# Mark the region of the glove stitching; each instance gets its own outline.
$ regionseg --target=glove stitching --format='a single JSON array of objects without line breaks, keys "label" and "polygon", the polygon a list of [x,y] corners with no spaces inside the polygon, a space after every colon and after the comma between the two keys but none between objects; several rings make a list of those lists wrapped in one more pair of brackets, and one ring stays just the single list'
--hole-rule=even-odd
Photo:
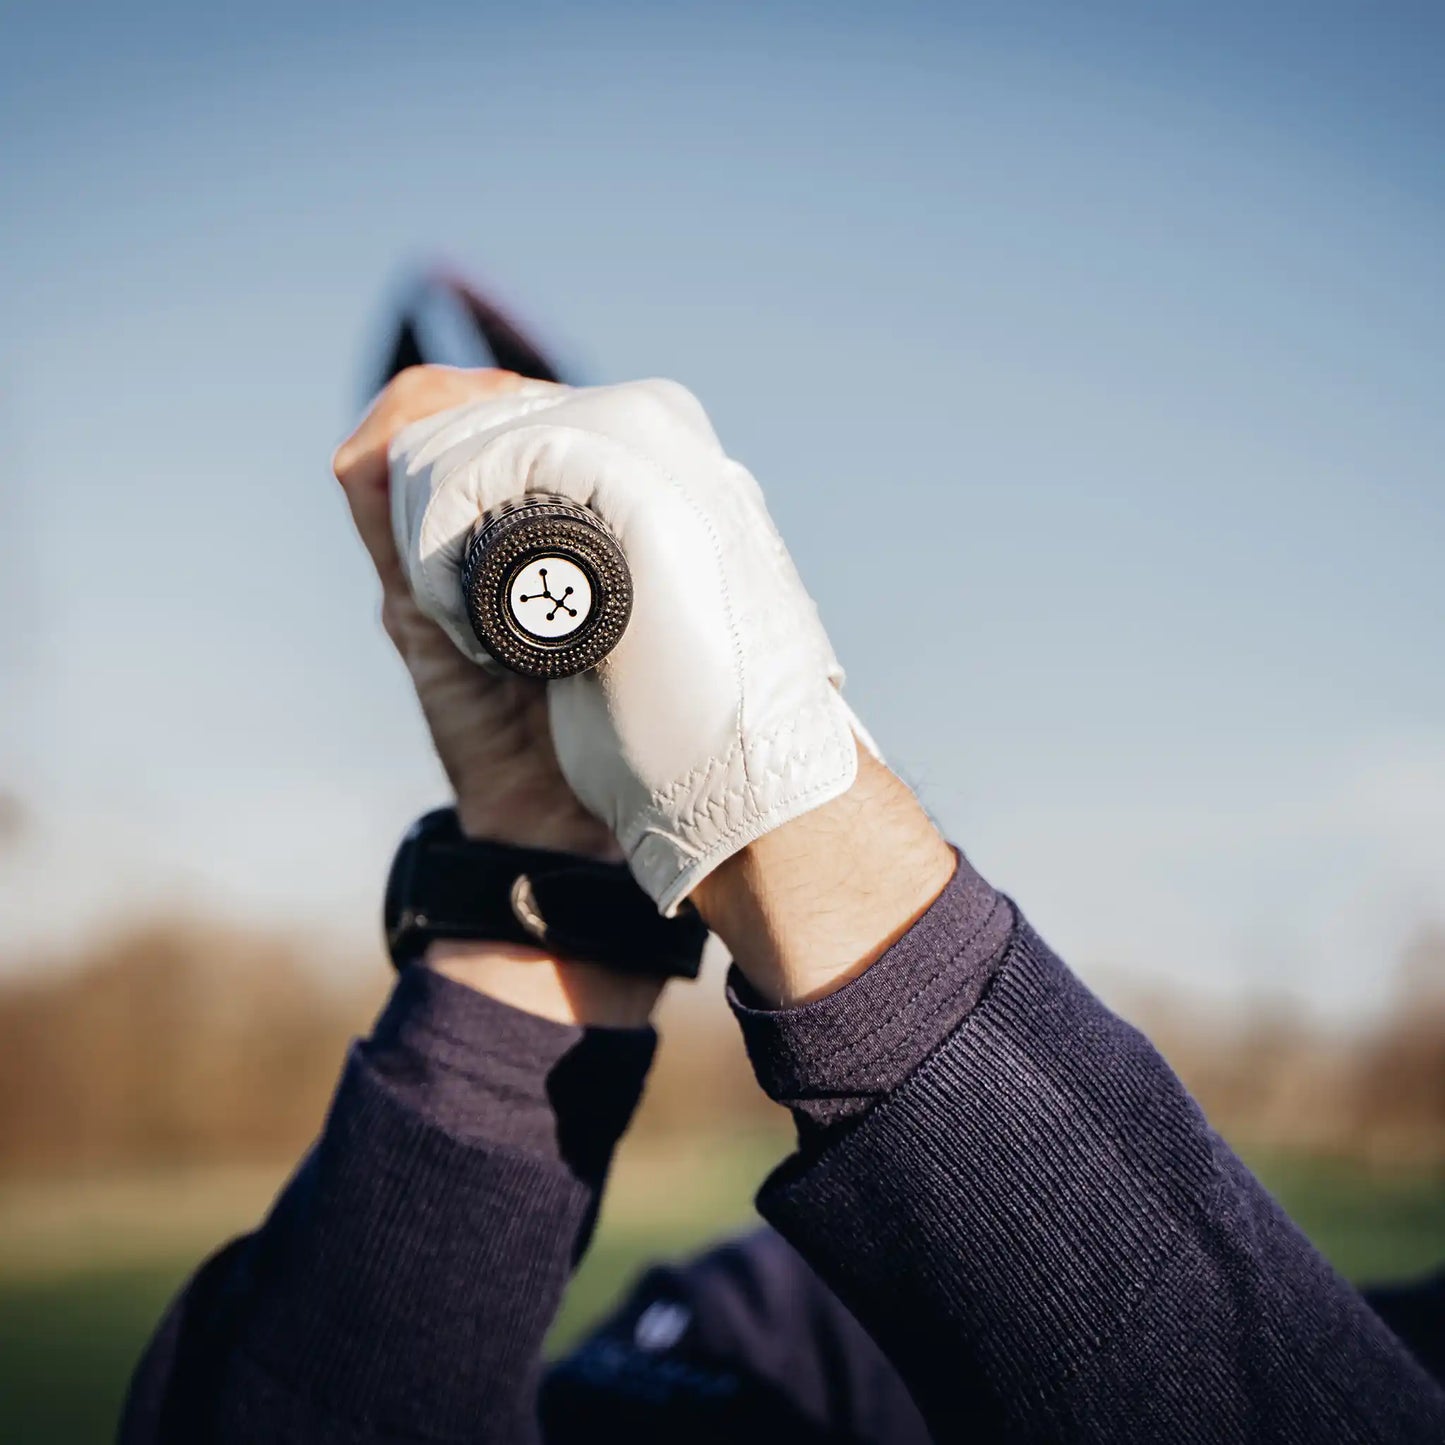
[{"label": "glove stitching", "polygon": [[[667,805],[681,792],[685,791],[709,773],[725,766],[740,749],[747,751],[742,737],[720,758],[712,758],[695,766],[686,774],[663,790],[653,793],[652,798],[657,803]],[[772,729],[757,736],[754,740],[753,753],[762,751],[764,743],[770,748],[791,731],[802,730],[805,721],[813,716],[811,711],[804,716],[791,715],[783,719]],[[761,769],[761,777],[784,777],[786,768],[771,768],[764,765]],[[790,754],[797,760],[806,761],[818,754],[801,751]],[[742,796],[741,789],[725,789],[723,796]]]},{"label": "glove stitching", "polygon": [[[771,830],[768,825],[784,813],[794,816],[807,809],[796,809],[797,804],[806,802],[817,794],[831,791],[848,773],[850,760],[845,750],[839,749],[842,764],[836,771],[802,792],[777,802],[765,811],[744,819],[715,841],[711,847],[697,855],[690,868],[705,863],[728,848],[741,835],[751,830],[755,838]],[[796,755],[803,761],[822,756],[833,748],[831,742],[825,749],[815,753],[803,753]],[[725,796],[741,796],[737,790],[730,790]],[[770,771],[769,776],[783,776],[780,772]]]}]

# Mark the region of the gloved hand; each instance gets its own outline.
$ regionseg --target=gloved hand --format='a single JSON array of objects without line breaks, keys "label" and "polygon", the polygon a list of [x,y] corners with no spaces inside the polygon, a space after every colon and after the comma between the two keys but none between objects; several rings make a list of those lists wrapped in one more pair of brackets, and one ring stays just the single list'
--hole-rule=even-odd
[{"label": "gloved hand", "polygon": [[[390,382],[334,457],[334,471],[344,490],[356,528],[382,583],[382,621],[409,671],[439,757],[455,789],[456,809],[464,831],[474,837],[607,859],[620,856],[614,836],[596,816],[583,807],[561,773],[551,740],[543,684],[512,674],[499,675],[475,666],[416,605],[391,531],[387,448],[394,435],[415,420],[526,385],[522,377],[500,370],[467,371],[435,366],[411,368]],[[637,1027],[647,1022],[661,989],[658,981],[508,943],[438,940],[427,953],[428,965],[505,1003],[559,1022],[610,1027]]]},{"label": "gloved hand", "polygon": [[529,385],[524,379],[506,371],[416,366],[385,388],[358,428],[337,451],[334,462],[358,532],[371,557],[382,586],[382,619],[409,671],[439,757],[453,785],[461,824],[470,836],[603,858],[617,858],[615,839],[597,817],[582,806],[562,776],[550,740],[543,687],[531,679],[476,668],[416,605],[391,531],[387,447],[396,433],[420,418]]},{"label": "gloved hand", "polygon": [[419,421],[397,434],[390,447],[392,519],[397,548],[414,596],[466,656],[485,666],[495,666],[469,628],[459,577],[466,543],[483,512],[529,492],[555,492],[593,509],[618,538],[632,573],[635,602],[620,645],[592,672],[547,683],[549,723],[562,774],[583,803],[612,829],[642,886],[669,915],[708,873],[751,841],[847,791],[856,776],[855,722],[839,691],[843,676],[825,632],[749,472],[725,455],[701,406],[685,389],[667,381],[578,389],[532,384]]}]

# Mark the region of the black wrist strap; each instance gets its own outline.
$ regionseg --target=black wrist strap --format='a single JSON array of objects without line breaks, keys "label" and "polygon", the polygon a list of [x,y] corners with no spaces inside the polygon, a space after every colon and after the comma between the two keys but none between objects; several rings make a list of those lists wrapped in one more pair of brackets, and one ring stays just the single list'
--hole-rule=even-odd
[{"label": "black wrist strap", "polygon": [[623,864],[601,862],[566,853],[466,838],[451,808],[424,815],[402,841],[388,882],[385,919],[386,935],[393,962],[400,968],[418,956],[433,939],[500,941],[543,947],[567,958],[599,963],[620,972],[653,977],[696,977],[708,930],[688,904],[677,917],[665,920]]}]

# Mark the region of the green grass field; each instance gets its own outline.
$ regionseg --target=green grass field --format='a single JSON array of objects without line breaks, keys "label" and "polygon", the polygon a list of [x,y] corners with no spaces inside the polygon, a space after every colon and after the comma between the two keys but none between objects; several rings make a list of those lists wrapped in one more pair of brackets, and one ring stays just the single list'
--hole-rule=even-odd
[{"label": "green grass field", "polygon": [[[0,1440],[8,1445],[79,1445],[110,1440],[128,1374],[165,1303],[206,1248],[256,1216],[277,1179],[266,1172],[222,1179],[111,1186],[86,1196],[34,1193],[0,1198]],[[568,1296],[553,1342],[562,1346],[611,1302],[645,1260],[680,1254],[750,1219],[750,1194],[779,1147],[776,1137],[708,1147],[687,1158],[638,1156],[622,1161],[598,1238]],[[1388,1176],[1285,1160],[1255,1161],[1261,1173],[1296,1218],[1343,1272],[1356,1280],[1408,1275],[1445,1257],[1445,1178]]]}]

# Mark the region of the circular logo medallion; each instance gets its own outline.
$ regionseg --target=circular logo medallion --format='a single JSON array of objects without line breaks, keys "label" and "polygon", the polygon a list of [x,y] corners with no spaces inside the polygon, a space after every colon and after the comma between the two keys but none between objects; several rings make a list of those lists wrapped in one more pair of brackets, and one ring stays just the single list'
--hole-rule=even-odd
[{"label": "circular logo medallion", "polygon": [[513,619],[521,629],[532,636],[550,641],[566,638],[586,624],[592,612],[594,603],[592,587],[586,572],[573,561],[557,555],[543,555],[532,559],[516,573],[508,591],[508,605]]}]

